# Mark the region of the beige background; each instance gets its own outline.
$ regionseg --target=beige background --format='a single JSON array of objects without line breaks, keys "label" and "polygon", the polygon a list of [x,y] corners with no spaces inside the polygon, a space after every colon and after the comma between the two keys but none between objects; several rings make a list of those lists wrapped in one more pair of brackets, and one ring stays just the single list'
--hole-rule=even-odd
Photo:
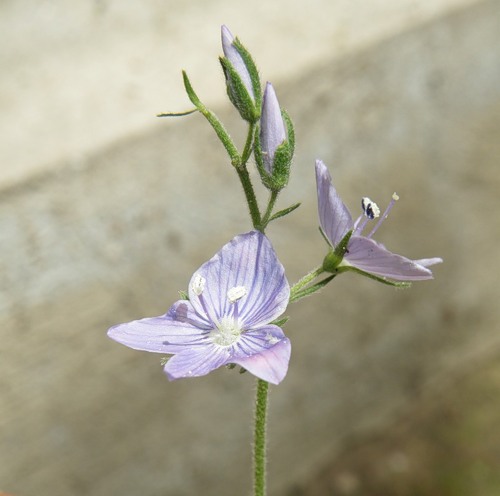
[{"label": "beige background", "polygon": [[157,356],[131,351],[106,339],[105,330],[114,323],[164,312],[196,268],[236,233],[251,229],[237,180],[208,125],[197,115],[170,122],[153,118],[158,111],[186,109],[179,70],[186,67],[201,96],[215,108],[239,143],[244,135],[236,114],[224,101],[224,85],[218,64],[220,24],[225,21],[253,52],[265,80],[270,79],[296,124],[297,150],[292,181],[279,204],[304,203],[297,213],[268,231],[292,282],[320,261],[325,249],[317,228],[313,163],[318,156],[329,165],[339,191],[353,210],[367,193],[383,205],[396,190],[402,199],[377,238],[395,251],[413,257],[442,256],[446,263],[435,269],[436,281],[418,284],[408,291],[396,291],[347,274],[316,296],[290,307],[291,322],[285,327],[294,344],[290,372],[282,385],[272,389],[270,424],[270,494],[287,495],[338,453],[346,439],[386,429],[428,395],[446,391],[454,379],[486,361],[497,362],[500,349],[497,281],[499,224],[495,221],[499,182],[500,74],[498,15],[499,1],[437,2],[275,2],[273,8],[230,3],[124,2],[62,3],[4,2],[0,8],[2,32],[0,218],[0,489],[21,495],[216,495],[249,493],[253,377],[221,370],[205,378],[168,383],[160,369]]}]

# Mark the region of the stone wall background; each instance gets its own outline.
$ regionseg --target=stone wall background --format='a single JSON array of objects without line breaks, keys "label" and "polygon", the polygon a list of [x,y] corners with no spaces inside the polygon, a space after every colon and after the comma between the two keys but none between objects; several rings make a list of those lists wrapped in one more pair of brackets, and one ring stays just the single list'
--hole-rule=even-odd
[{"label": "stone wall background", "polygon": [[[33,172],[17,182],[6,181],[0,197],[0,320],[2,373],[0,377],[0,488],[18,495],[232,494],[249,492],[253,377],[223,370],[194,381],[166,382],[155,356],[129,350],[105,339],[105,330],[115,323],[164,312],[196,268],[236,233],[250,228],[238,183],[208,125],[197,115],[173,122],[157,121],[104,147],[93,149]],[[377,237],[393,250],[415,258],[441,255],[446,263],[435,268],[436,281],[418,284],[408,291],[397,291],[348,274],[321,293],[290,308],[291,320],[286,329],[293,342],[292,366],[284,384],[271,390],[270,439],[271,494],[284,495],[336,454],[344,438],[389,428],[394,420],[409,413],[425,392],[448,387],[455,375],[486,361],[497,361],[500,350],[497,277],[499,224],[495,220],[499,181],[500,75],[498,17],[499,1],[484,1],[449,10],[352,51],[315,61],[307,73],[290,75],[275,83],[281,103],[295,119],[297,140],[294,176],[280,204],[303,201],[300,211],[268,232],[293,282],[325,254],[317,226],[313,163],[320,156],[329,166],[339,191],[353,209],[365,193],[383,203],[396,190],[402,199]],[[216,110],[230,129],[240,129],[233,109],[216,104]],[[268,46],[254,47],[247,42],[258,61]],[[202,76],[192,82],[202,89]]]}]

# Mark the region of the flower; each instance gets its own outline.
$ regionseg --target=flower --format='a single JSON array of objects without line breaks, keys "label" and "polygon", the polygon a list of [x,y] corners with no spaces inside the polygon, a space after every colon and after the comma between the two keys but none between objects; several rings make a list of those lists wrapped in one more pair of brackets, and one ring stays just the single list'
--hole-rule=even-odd
[{"label": "flower", "polygon": [[[316,160],[316,172],[318,199],[318,208],[321,228],[332,249],[325,259],[324,268],[330,272],[339,272],[347,270],[353,270],[386,282],[390,280],[408,281],[432,279],[432,273],[427,267],[443,262],[441,258],[436,258],[412,260],[389,251],[381,244],[374,241],[372,237],[388,215],[398,198],[395,192],[389,205],[381,217],[378,206],[366,196],[362,200],[362,214],[354,223],[349,211],[338,195],[332,183],[331,177],[326,166],[321,160]],[[368,235],[361,235],[367,223],[380,216],[380,218]]]},{"label": "flower", "polygon": [[180,300],[174,303],[166,315],[148,318],[114,326],[108,332],[109,337],[133,349],[174,355],[165,364],[164,370],[170,380],[188,377],[202,376],[224,365],[237,364],[261,379],[274,384],[281,382],[286,375],[291,351],[290,342],[280,327],[271,323],[285,311],[290,297],[290,290],[283,268],[266,236],[256,230],[237,236],[228,243],[211,259],[200,267],[192,276],[188,290],[189,300]]},{"label": "flower", "polygon": [[271,83],[267,82],[264,93],[261,116],[260,135],[260,143],[262,154],[263,165],[268,174],[272,174],[273,167],[274,155],[278,147],[286,141],[287,136],[279,104],[273,87]]}]

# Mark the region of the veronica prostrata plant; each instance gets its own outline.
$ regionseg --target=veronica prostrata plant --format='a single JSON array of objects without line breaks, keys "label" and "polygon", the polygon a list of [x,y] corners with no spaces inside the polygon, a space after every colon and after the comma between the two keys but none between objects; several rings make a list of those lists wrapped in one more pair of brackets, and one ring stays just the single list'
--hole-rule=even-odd
[{"label": "veronica prostrata plant", "polygon": [[[241,184],[253,227],[252,231],[236,235],[192,275],[187,288],[164,315],[136,320],[111,327],[108,332],[110,338],[133,349],[169,355],[162,363],[169,380],[202,376],[222,367],[247,371],[257,377],[254,437],[254,496],[266,495],[266,429],[268,384],[280,384],[287,374],[291,352],[291,342],[282,329],[289,317],[282,317],[289,304],[319,291],[341,273],[351,271],[392,286],[407,286],[413,281],[431,279],[432,273],[429,267],[443,261],[439,258],[413,260],[391,252],[372,238],[399,198],[394,194],[382,216],[376,203],[366,196],[361,199],[361,213],[355,221],[334,188],[329,171],[321,160],[316,160],[316,179],[320,230],[329,247],[322,263],[290,287],[281,264],[265,232],[269,223],[288,215],[301,205],[297,203],[275,211],[278,195],[288,184],[295,147],[294,127],[288,113],[281,108],[273,86],[267,81],[263,92],[258,70],[249,52],[225,25],[221,28],[223,55],[220,60],[225,78],[228,97],[248,127],[246,140],[240,151],[215,113],[203,104],[185,71],[183,77],[185,90],[194,108],[185,112],[160,114],[160,116],[181,116],[198,112],[206,118],[224,147]],[[264,209],[259,205],[248,169],[248,162],[253,153],[261,182],[270,194]],[[369,222],[376,223],[365,235]]]}]

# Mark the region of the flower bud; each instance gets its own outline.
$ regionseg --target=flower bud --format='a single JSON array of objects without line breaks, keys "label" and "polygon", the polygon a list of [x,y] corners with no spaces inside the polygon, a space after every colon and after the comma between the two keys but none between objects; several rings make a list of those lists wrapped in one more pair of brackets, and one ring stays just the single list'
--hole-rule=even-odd
[{"label": "flower bud", "polygon": [[287,137],[285,127],[282,116],[280,107],[272,84],[268,82],[264,92],[261,116],[260,135],[260,143],[262,154],[262,159],[265,170],[268,174],[272,174],[274,156],[278,146],[285,142]]},{"label": "flower bud", "polygon": [[259,133],[256,139],[255,148],[255,157],[262,181],[269,190],[279,191],[287,184],[289,176],[289,171],[293,154],[294,140],[293,126],[287,114],[281,110],[272,84],[268,82],[265,89],[263,100]]},{"label": "flower bud", "polygon": [[228,96],[233,104],[237,109],[244,120],[253,123],[258,120],[260,113],[260,106],[261,94],[259,78],[257,69],[250,55],[237,39],[234,38],[227,27],[224,24],[221,29],[221,36],[224,55],[220,60],[226,80]]}]

